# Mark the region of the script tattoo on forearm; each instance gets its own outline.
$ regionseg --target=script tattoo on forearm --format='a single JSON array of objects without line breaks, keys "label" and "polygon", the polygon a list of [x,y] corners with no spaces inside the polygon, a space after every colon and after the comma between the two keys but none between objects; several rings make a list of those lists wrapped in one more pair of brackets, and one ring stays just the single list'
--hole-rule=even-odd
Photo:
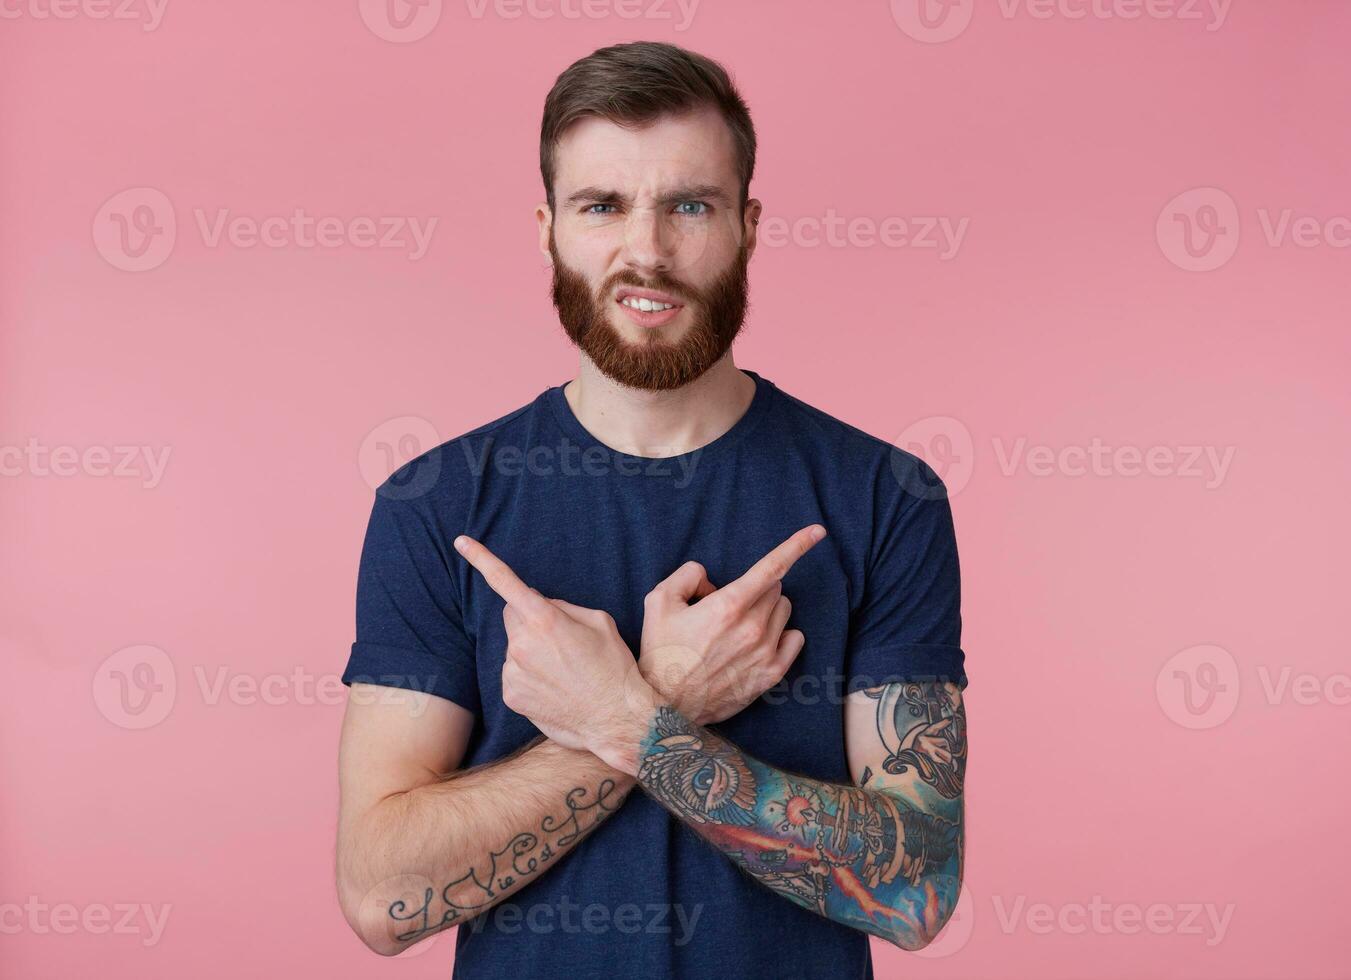
[{"label": "script tattoo on forearm", "polygon": [[803,907],[840,922],[910,946],[922,946],[933,938],[956,904],[962,865],[962,789],[966,760],[965,719],[958,686],[938,683],[898,683],[866,690],[877,702],[877,731],[886,755],[882,773],[866,774],[867,787],[838,785],[784,772],[753,759],[709,729],[697,725],[669,706],[658,707],[640,751],[638,780],[647,792],[759,882]]},{"label": "script tattoo on forearm", "polygon": [[390,919],[400,922],[410,922],[413,928],[394,936],[400,942],[412,941],[428,933],[472,917],[495,904],[503,897],[501,893],[530,876],[539,874],[568,847],[583,838],[622,804],[628,791],[616,793],[616,781],[606,778],[599,783],[593,799],[588,800],[588,790],[580,785],[568,791],[563,802],[568,813],[560,819],[548,814],[541,821],[538,833],[524,831],[514,835],[501,850],[492,851],[458,877],[448,882],[439,892],[429,887],[425,889],[420,906],[412,907],[402,899],[389,906]]}]

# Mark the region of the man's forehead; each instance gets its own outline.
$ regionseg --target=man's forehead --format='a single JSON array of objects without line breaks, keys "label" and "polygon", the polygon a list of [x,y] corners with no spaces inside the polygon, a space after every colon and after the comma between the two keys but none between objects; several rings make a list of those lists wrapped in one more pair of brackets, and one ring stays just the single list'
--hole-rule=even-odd
[{"label": "man's forehead", "polygon": [[604,188],[621,194],[656,193],[693,185],[720,185],[735,194],[737,181],[733,142],[729,128],[715,111],[662,117],[643,127],[624,127],[598,117],[585,118],[567,129],[560,141],[556,159],[555,192],[564,198],[582,187]]}]

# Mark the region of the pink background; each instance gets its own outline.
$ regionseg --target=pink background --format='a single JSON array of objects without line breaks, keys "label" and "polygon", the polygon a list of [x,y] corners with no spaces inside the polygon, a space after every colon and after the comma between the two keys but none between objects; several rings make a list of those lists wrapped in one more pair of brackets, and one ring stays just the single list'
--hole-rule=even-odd
[{"label": "pink background", "polygon": [[[557,72],[600,45],[639,38],[672,40],[724,61],[738,77],[762,138],[755,193],[784,233],[754,256],[752,316],[736,360],[833,415],[930,456],[949,479],[961,547],[972,738],[968,901],[950,931],[919,956],[876,946],[879,977],[1343,977],[1351,975],[1343,891],[1348,878],[1348,476],[1351,268],[1348,4],[1236,0],[1220,22],[1208,0],[1168,18],[1130,5],[960,3],[946,21],[918,21],[914,2],[714,2],[678,7],[593,7],[432,4],[400,35],[377,2],[169,2],[158,22],[144,0],[129,0],[132,19],[102,18],[94,1],[49,18],[47,0],[19,0],[0,22],[0,494],[0,648],[8,674],[0,690],[0,973],[21,977],[449,976],[454,940],[445,934],[389,963],[367,951],[340,918],[332,882],[336,742],[358,553],[375,482],[413,451],[497,417],[571,376],[576,358],[554,320],[534,231],[539,110]],[[437,219],[426,254],[367,245],[357,224],[328,246],[210,238],[215,216],[288,217],[299,207],[312,216]],[[957,250],[874,242],[860,223],[932,217],[968,225]],[[1149,473],[1127,454],[1085,474],[1073,454],[1096,446],[1155,450]],[[803,224],[832,215],[859,223],[831,244]],[[143,911],[114,929],[141,902],[168,918],[154,934]]]}]

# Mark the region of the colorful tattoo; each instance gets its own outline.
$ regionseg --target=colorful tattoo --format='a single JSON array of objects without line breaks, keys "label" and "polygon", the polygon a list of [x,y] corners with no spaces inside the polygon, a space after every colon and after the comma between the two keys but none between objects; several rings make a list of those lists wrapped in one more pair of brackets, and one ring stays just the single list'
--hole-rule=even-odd
[{"label": "colorful tattoo", "polygon": [[897,683],[864,692],[877,701],[878,756],[884,757],[882,772],[864,771],[868,787],[837,785],[787,773],[754,760],[710,730],[696,725],[668,705],[658,708],[640,751],[638,781],[646,791],[763,885],[828,918],[880,936],[907,948],[918,948],[930,942],[956,905],[962,866],[962,789],[966,759],[965,718],[957,686],[949,684]]}]

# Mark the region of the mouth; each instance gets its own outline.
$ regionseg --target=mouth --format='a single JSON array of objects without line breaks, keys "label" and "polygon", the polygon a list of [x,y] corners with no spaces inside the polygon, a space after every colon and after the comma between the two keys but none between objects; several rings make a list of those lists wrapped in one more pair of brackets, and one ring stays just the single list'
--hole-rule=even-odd
[{"label": "mouth", "polygon": [[674,297],[658,291],[626,287],[621,287],[616,294],[615,302],[630,320],[641,327],[650,328],[660,327],[674,320],[685,307]]}]

